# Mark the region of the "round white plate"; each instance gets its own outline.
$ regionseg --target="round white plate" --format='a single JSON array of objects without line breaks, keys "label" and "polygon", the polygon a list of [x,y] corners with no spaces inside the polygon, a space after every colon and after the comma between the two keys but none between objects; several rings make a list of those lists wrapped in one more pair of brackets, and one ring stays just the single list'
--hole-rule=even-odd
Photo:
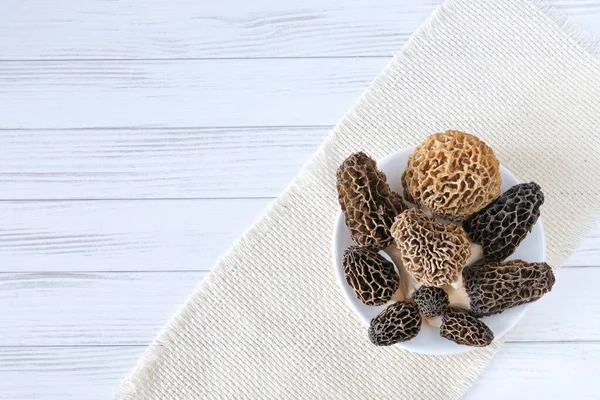
[{"label": "round white plate", "polygon": [[[339,211],[334,232],[333,253],[337,279],[342,291],[350,306],[365,326],[369,326],[371,319],[376,316],[392,302],[382,306],[374,307],[365,305],[356,298],[352,289],[346,282],[341,264],[343,252],[353,244],[349,231],[345,224],[343,213]],[[418,336],[409,341],[395,344],[416,353],[444,355],[462,353],[474,349],[473,347],[457,344],[440,336],[439,329],[423,322],[421,330]],[[545,260],[545,239],[542,222],[540,217],[530,233],[509,259],[521,259],[531,262],[541,262]],[[387,176],[387,181],[393,190],[402,194],[403,190],[401,177],[406,167],[407,161],[414,148],[407,148],[389,155],[378,162],[378,166]],[[527,309],[527,304],[507,310],[503,313],[487,317],[482,319],[494,333],[495,339],[500,338],[513,328],[522,317]],[[501,193],[520,182],[505,168],[500,166],[502,180]],[[364,340],[368,340],[366,332]]]}]

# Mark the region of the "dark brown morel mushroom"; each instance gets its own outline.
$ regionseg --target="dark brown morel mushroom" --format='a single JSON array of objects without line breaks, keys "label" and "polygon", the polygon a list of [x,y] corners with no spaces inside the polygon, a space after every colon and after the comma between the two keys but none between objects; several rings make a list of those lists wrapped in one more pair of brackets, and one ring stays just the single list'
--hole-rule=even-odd
[{"label": "dark brown morel mushroom", "polygon": [[411,208],[398,215],[391,229],[396,245],[400,251],[403,264],[406,269],[414,278],[417,282],[423,285],[439,287],[457,282],[464,266],[471,254],[471,246],[464,231],[458,224],[444,224],[439,222],[433,217],[428,216],[425,212],[416,208]]},{"label": "dark brown morel mushroom", "polygon": [[421,316],[416,306],[410,302],[404,301],[394,303],[389,306],[376,317],[372,319],[368,332],[369,338],[374,345],[381,346],[386,346],[412,339],[419,333],[421,326]]},{"label": "dark brown morel mushroom", "polygon": [[359,245],[381,250],[389,246],[393,241],[389,231],[395,216],[405,209],[402,197],[397,193],[392,191],[386,181],[386,175],[377,169],[376,162],[364,153],[360,152],[351,155],[344,161],[337,171],[337,186],[339,202],[344,213],[346,224],[355,243]]},{"label": "dark brown morel mushroom", "polygon": [[409,157],[402,179],[406,200],[420,206],[428,208],[435,215],[449,220],[461,221],[486,205],[500,193],[501,177],[498,160],[495,156],[493,150],[477,137],[460,131],[451,130],[432,135],[419,145]]},{"label": "dark brown morel mushroom", "polygon": [[351,246],[344,253],[342,261],[342,265],[347,283],[352,287],[357,298],[363,303],[370,306],[376,306],[384,304],[390,300],[395,291],[399,288],[400,282],[399,276],[395,270],[393,263],[387,260],[376,251],[356,246]]},{"label": "dark brown morel mushroom", "polygon": [[414,300],[418,308],[425,317],[435,317],[441,315],[445,309],[449,304],[449,300],[448,296],[444,290],[438,287],[422,286],[415,292]]},{"label": "dark brown morel mushroom", "polygon": [[442,318],[442,324],[440,328],[440,335],[443,337],[459,344],[478,347],[483,347],[491,344],[494,339],[493,333],[487,325],[465,310],[454,307],[448,307],[445,311]]},{"label": "dark brown morel mushroom", "polygon": [[467,234],[472,241],[482,246],[485,262],[489,263],[502,261],[511,255],[532,229],[540,215],[540,207],[544,201],[544,196],[538,184],[532,182],[516,185],[500,196],[495,199],[488,205],[465,220],[463,226]]},{"label": "dark brown morel mushroom", "polygon": [[471,313],[478,317],[487,316],[503,312],[507,309],[535,301],[551,290],[555,281],[555,277],[550,266],[546,262],[531,263],[521,260],[513,260],[501,263],[467,267],[463,271],[463,281],[469,300]]}]

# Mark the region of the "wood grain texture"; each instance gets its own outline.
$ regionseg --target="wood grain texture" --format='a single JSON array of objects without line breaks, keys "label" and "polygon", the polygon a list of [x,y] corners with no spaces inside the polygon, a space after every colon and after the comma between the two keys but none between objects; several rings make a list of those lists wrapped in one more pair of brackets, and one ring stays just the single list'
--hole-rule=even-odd
[{"label": "wood grain texture", "polygon": [[[324,56],[391,55],[425,19],[441,1],[437,0],[400,1],[378,0],[371,4],[358,0],[321,2],[314,0],[299,2],[273,2],[266,0],[250,2],[231,0],[215,2],[187,0],[179,0],[166,3],[159,1],[130,1],[124,2],[94,1],[39,3],[16,0],[6,7],[8,12],[2,18],[1,45],[4,59],[161,58]],[[36,12],[30,12],[34,3]]]},{"label": "wood grain texture", "polygon": [[[238,236],[242,234],[270,203],[271,199],[214,199],[210,200],[146,200],[116,201],[50,201],[0,202],[0,272],[41,272],[56,271],[71,272],[124,271],[163,271],[210,270]],[[566,264],[572,266],[600,266],[600,226],[598,226]]]},{"label": "wood grain texture", "polygon": [[72,273],[57,272],[41,274],[0,274],[0,304],[13,311],[3,314],[0,320],[0,345],[7,346],[105,345],[126,344],[144,345],[150,343],[167,320],[183,303],[199,284],[207,272],[151,273]]},{"label": "wood grain texture", "polygon": [[520,344],[508,343],[502,347],[498,354],[463,398],[465,400],[495,399],[499,400],[512,399],[518,400],[539,399],[598,399],[597,378],[597,371],[600,366],[600,343],[534,343]]},{"label": "wood grain texture", "polygon": [[[307,0],[300,2],[262,0],[250,2],[236,0],[210,1],[180,0],[167,2],[138,0],[120,1],[63,1],[42,2],[31,0],[2,1],[0,8],[0,59],[39,60],[77,59],[219,58],[280,57],[389,56],[399,49],[442,0],[376,0],[368,2],[361,0],[331,1]],[[597,3],[586,0],[549,0],[550,4],[569,14],[574,21],[592,33],[600,34],[600,27],[597,23],[600,13]]]},{"label": "wood grain texture", "polygon": [[138,201],[30,202],[0,202],[0,271],[22,272],[27,271],[161,271],[210,270],[217,260],[244,231],[269,203],[269,199],[246,200],[162,201],[158,200]]},{"label": "wood grain texture", "polygon": [[0,199],[18,199],[171,198],[276,197],[295,175],[300,167],[318,147],[328,134],[329,128],[280,128],[210,129],[80,129],[68,130],[0,131]]},{"label": "wood grain texture", "polygon": [[375,76],[382,70],[390,59],[384,58],[361,58],[357,59],[284,59],[155,61],[0,62],[0,128],[9,128],[146,127],[213,127],[333,125],[346,112]]},{"label": "wood grain texture", "polygon": [[[193,291],[206,274],[206,272],[148,273],[57,273],[0,274],[0,304],[12,311],[0,318],[0,343],[4,346],[107,345],[143,345],[149,343],[161,327]],[[525,317],[514,331],[510,333],[508,340],[514,342],[551,341],[595,341],[600,327],[600,300],[595,289],[600,278],[600,268],[563,268],[559,273],[556,285],[552,292],[531,306]]]},{"label": "wood grain texture", "polygon": [[[103,347],[82,347],[38,348],[34,347],[14,348],[0,348],[0,399],[11,400],[29,400],[33,399],[56,400],[107,400],[143,352],[143,347],[107,346]],[[487,369],[462,399],[469,400],[498,400],[513,399],[517,400],[540,399],[597,399],[597,372],[600,367],[600,343],[508,343],[503,347]]]},{"label": "wood grain texture", "polygon": [[57,347],[52,348],[38,347],[16,348],[0,348],[0,400],[30,400],[34,399],[53,400],[108,400],[119,383],[126,375],[144,351],[144,347]]}]

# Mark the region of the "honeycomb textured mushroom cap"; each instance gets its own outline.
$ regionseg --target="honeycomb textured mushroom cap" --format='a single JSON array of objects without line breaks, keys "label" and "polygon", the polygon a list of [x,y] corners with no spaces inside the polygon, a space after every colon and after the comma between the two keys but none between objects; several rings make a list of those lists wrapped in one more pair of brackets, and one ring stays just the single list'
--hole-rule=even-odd
[{"label": "honeycomb textured mushroom cap", "polygon": [[471,254],[470,242],[461,226],[454,224],[444,224],[429,216],[423,211],[416,208],[410,208],[397,216],[391,230],[397,247],[399,248],[404,266],[417,282],[423,285],[440,287],[457,281],[467,260]]},{"label": "honeycomb textured mushroom cap", "polygon": [[346,281],[353,289],[357,298],[363,303],[370,306],[375,306],[382,305],[389,301],[400,285],[400,278],[394,268],[394,264],[386,259],[377,252],[369,249],[356,246],[351,246],[344,253],[342,261],[343,270],[345,275]]},{"label": "honeycomb textured mushroom cap", "polygon": [[544,201],[544,196],[538,184],[533,182],[515,185],[488,205],[465,220],[463,226],[467,234],[472,241],[481,245],[483,249],[485,263],[489,263],[502,261],[511,255],[532,229],[540,215],[540,207]]},{"label": "honeycomb textured mushroom cap", "polygon": [[372,343],[378,346],[387,346],[412,339],[419,333],[422,321],[421,316],[416,306],[410,302],[405,301],[401,302],[397,302],[389,306],[376,317],[372,320],[368,332],[369,338]]},{"label": "honeycomb textured mushroom cap", "polygon": [[475,136],[459,131],[450,130],[443,133],[437,133],[429,137],[409,156],[407,167],[402,176],[403,187],[406,200],[430,210],[434,215],[451,220],[460,221],[487,205],[490,201],[500,194],[501,176],[498,161],[491,148]]},{"label": "honeycomb textured mushroom cap", "polygon": [[339,202],[345,215],[345,221],[355,243],[361,246],[370,247],[380,250],[389,246],[393,241],[389,231],[395,216],[406,208],[402,198],[398,193],[392,191],[386,181],[386,175],[377,169],[376,162],[364,153],[360,152],[351,155],[343,162],[337,171],[337,186]]},{"label": "honeycomb textured mushroom cap", "polygon": [[473,315],[480,317],[501,313],[507,309],[535,301],[551,290],[555,281],[555,277],[550,266],[546,262],[531,263],[521,260],[512,260],[507,262],[466,267],[463,273],[463,280],[470,303],[470,310]]},{"label": "honeycomb textured mushroom cap", "polygon": [[442,324],[440,328],[440,335],[443,337],[459,344],[478,347],[485,347],[492,343],[494,339],[493,333],[487,325],[465,310],[454,307],[447,308],[442,317]]},{"label": "honeycomb textured mushroom cap", "polygon": [[425,317],[435,317],[441,315],[449,305],[449,299],[447,294],[441,287],[421,286],[415,293],[414,300],[418,308]]}]

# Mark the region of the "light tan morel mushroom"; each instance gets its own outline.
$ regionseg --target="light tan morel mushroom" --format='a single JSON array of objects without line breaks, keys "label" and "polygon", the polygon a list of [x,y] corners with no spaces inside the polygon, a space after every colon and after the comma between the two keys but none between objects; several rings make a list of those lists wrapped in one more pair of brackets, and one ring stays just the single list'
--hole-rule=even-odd
[{"label": "light tan morel mushroom", "polygon": [[413,208],[405,211],[397,216],[391,230],[396,244],[400,251],[403,264],[406,269],[414,278],[421,285],[440,287],[458,282],[463,268],[471,254],[471,246],[464,231],[459,225],[441,223],[421,210]]},{"label": "light tan morel mushroom", "polygon": [[347,284],[352,287],[357,298],[363,303],[370,306],[376,306],[384,304],[390,300],[400,285],[400,278],[394,268],[393,263],[387,260],[376,251],[356,246],[351,246],[344,252],[342,264]]},{"label": "light tan morel mushroom", "polygon": [[406,169],[402,177],[406,200],[415,204],[429,209],[434,215],[451,220],[460,221],[482,208],[500,194],[501,176],[499,168],[499,163],[491,148],[475,136],[459,131],[450,130],[443,133],[437,133],[427,138],[409,157]]},{"label": "light tan morel mushroom", "polygon": [[459,344],[478,347],[483,347],[491,344],[494,339],[493,333],[487,325],[465,310],[454,307],[448,307],[445,311],[442,318],[442,324],[440,328],[440,335],[443,337]]},{"label": "light tan morel mushroom", "polygon": [[389,231],[395,216],[405,209],[402,197],[397,193],[392,191],[386,181],[386,175],[377,169],[376,162],[364,153],[360,152],[351,155],[342,163],[337,172],[337,187],[340,204],[345,216],[345,221],[354,242],[360,246],[382,250],[389,246],[393,241]]},{"label": "light tan morel mushroom", "polygon": [[419,333],[421,326],[421,316],[416,306],[412,302],[403,301],[394,303],[381,312],[378,316],[372,319],[368,333],[370,339],[372,343],[378,346],[387,346],[412,339]]},{"label": "light tan morel mushroom", "polygon": [[488,316],[502,312],[510,308],[536,301],[552,289],[555,282],[555,277],[551,268],[546,262],[531,263],[521,260],[512,260],[507,262],[477,266],[471,266],[464,269],[463,274],[463,279],[471,313],[478,317]]}]

